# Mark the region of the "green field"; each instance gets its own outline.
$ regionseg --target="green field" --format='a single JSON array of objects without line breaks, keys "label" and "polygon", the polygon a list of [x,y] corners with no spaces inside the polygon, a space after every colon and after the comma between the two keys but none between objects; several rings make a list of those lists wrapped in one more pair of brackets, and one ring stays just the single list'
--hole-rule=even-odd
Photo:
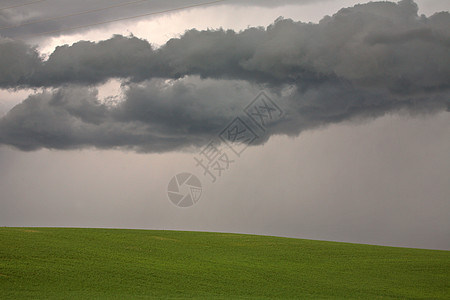
[{"label": "green field", "polygon": [[237,234],[139,230],[52,228],[0,228],[0,299],[82,298],[87,299],[109,298],[122,299],[149,298],[202,298],[206,299],[245,298],[357,298],[362,299],[381,298],[450,299],[450,251],[441,251],[401,248]]}]

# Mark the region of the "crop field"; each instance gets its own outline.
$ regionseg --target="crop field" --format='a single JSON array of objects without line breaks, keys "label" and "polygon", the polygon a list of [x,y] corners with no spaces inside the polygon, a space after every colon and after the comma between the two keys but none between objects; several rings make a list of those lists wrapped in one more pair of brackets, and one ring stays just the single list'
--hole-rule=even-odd
[{"label": "crop field", "polygon": [[143,299],[147,298],[258,299],[288,298],[365,299],[381,298],[386,299],[412,298],[419,299],[450,299],[450,251],[442,251],[402,248],[238,234],[194,232],[139,230],[62,228],[2,228],[0,230],[0,299]]}]

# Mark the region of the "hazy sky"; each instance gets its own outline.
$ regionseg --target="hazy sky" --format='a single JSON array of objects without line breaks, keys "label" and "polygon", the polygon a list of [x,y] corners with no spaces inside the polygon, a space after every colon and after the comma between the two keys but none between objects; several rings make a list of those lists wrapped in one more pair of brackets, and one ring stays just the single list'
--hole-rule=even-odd
[{"label": "hazy sky", "polygon": [[[0,226],[62,226],[139,228],[238,232],[399,246],[450,249],[450,18],[448,1],[427,0],[374,3],[358,5],[359,1],[230,1],[103,25],[60,32],[58,30],[201,3],[197,1],[152,1],[44,22],[40,20],[123,3],[119,1],[57,1],[69,4],[60,7],[52,0],[12,9],[2,9],[18,2],[0,0],[0,135]],[[234,161],[213,184],[193,159],[236,117],[251,123],[243,110],[258,94],[262,88],[279,107],[284,115],[268,125],[265,132],[250,123],[259,138],[238,157],[229,155]],[[173,175],[188,171],[201,179],[203,190],[199,203],[189,208],[177,208],[168,199],[167,186]]]}]

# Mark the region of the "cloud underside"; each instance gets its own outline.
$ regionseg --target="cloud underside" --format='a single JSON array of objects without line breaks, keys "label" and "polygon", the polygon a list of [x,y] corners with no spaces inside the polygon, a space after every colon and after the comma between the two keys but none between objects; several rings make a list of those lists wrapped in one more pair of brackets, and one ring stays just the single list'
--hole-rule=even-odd
[{"label": "cloud underside", "polygon": [[[448,12],[437,13],[429,18],[417,15],[417,6],[411,1],[402,1],[397,4],[388,2],[370,3],[341,10],[331,17],[326,17],[318,24],[296,22],[280,18],[267,28],[250,28],[241,32],[218,30],[201,31],[191,30],[155,50],[147,41],[131,36],[117,36],[97,43],[82,41],[69,46],[58,47],[45,61],[34,48],[23,43],[7,39],[0,39],[0,88],[45,87],[45,92],[31,96],[13,109],[0,120],[0,143],[26,150],[44,148],[69,149],[85,147],[112,148],[122,147],[147,152],[162,152],[204,145],[232,119],[243,114],[242,108],[255,97],[262,86],[285,111],[285,117],[270,126],[269,134],[283,134],[296,135],[305,130],[343,121],[375,117],[391,112],[430,113],[450,109],[450,16]],[[94,86],[118,77],[123,83],[123,99],[114,106],[100,100]]]},{"label": "cloud underside", "polygon": [[[330,0],[223,0],[218,2],[214,0],[137,0],[133,1],[89,0],[58,0],[58,5],[52,5],[46,1],[23,6],[13,9],[0,9],[0,35],[7,37],[23,39],[56,36],[67,33],[69,28],[77,28],[77,33],[83,33],[93,28],[85,25],[96,24],[95,28],[105,28],[112,24],[118,24],[113,20],[122,20],[121,25],[130,23],[141,19],[132,17],[146,15],[147,19],[152,14],[159,15],[159,13],[169,14],[188,10],[192,8],[201,8],[230,6],[267,7],[278,7],[286,5],[300,5]],[[2,8],[8,6],[2,4]]]}]

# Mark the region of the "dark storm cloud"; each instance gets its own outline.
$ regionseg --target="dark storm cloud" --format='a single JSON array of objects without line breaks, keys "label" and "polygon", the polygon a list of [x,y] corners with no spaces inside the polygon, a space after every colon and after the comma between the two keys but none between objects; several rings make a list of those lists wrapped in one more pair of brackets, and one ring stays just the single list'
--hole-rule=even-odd
[{"label": "dark storm cloud", "polygon": [[[105,104],[98,100],[96,89],[77,86],[67,87],[31,96],[8,112],[6,116],[0,119],[0,143],[10,145],[26,151],[42,148],[69,149],[86,147],[107,148],[127,148],[142,152],[161,152],[203,146],[214,137],[235,117],[244,117],[243,108],[258,94],[258,87],[245,81],[205,79],[194,77],[187,77],[179,80],[171,81],[156,79],[138,84],[130,84],[127,88],[122,102],[113,106]],[[311,89],[303,90],[293,86],[278,89],[274,87],[272,96],[287,114],[283,119],[270,127],[269,134],[285,134],[294,136],[305,130],[343,121],[378,117],[390,112],[406,111],[410,113],[431,113],[448,109],[450,94],[417,95],[399,96],[386,91],[362,89],[335,83],[321,85],[321,89]],[[265,134],[253,144],[264,143],[271,135]]]},{"label": "dark storm cloud", "polygon": [[243,112],[239,101],[250,99],[257,90],[245,82],[231,81],[201,80],[197,78],[188,78],[172,83],[167,83],[162,80],[155,80],[137,85],[130,85],[125,94],[125,100],[117,106],[107,106],[98,100],[96,90],[79,87],[67,87],[51,92],[44,92],[30,97],[12,109],[4,118],[0,119],[0,143],[12,145],[23,150],[35,150],[43,147],[61,149],[67,149],[92,146],[100,148],[125,147],[148,152],[168,151],[203,144],[225,124],[229,119]]},{"label": "dark storm cloud", "polygon": [[[158,12],[196,5],[204,3],[208,6],[216,5],[241,5],[267,7],[275,7],[289,4],[294,5],[299,5],[313,2],[313,0],[280,0],[276,1],[262,0],[227,0],[220,2],[207,4],[215,0],[200,0],[196,1],[176,0],[167,1],[159,0],[98,0],[94,1],[88,0],[79,0],[75,1],[67,0],[48,0],[26,6],[4,10],[0,10],[0,36],[14,38],[27,39],[39,35],[44,34],[44,36],[57,36],[61,34],[61,30],[136,16],[148,13]],[[88,11],[93,11],[88,13],[73,15],[79,13]],[[48,21],[42,22],[42,20],[57,18]],[[0,5],[0,8],[9,6],[7,5]],[[26,23],[33,23],[27,25],[19,26]],[[87,30],[82,28],[77,31]],[[102,10],[102,9],[108,7],[112,8]],[[99,26],[109,26],[107,24]],[[130,5],[121,5],[126,3]]]},{"label": "dark storm cloud", "polygon": [[37,51],[33,48],[20,41],[15,41],[4,39],[0,39],[0,87],[15,87],[27,82],[33,76],[33,72],[42,66],[42,62]]},{"label": "dark storm cloud", "polygon": [[[178,39],[172,39],[159,49],[153,49],[148,42],[134,37],[116,36],[108,40],[96,43],[82,41],[70,46],[59,47],[45,61],[39,58],[36,51],[21,43],[4,39],[0,46],[6,68],[0,74],[0,85],[6,87],[35,86],[63,86],[53,91],[33,96],[17,106],[0,120],[0,143],[11,145],[24,150],[32,150],[44,147],[62,149],[86,147],[110,148],[127,147],[140,151],[159,152],[203,145],[232,118],[242,113],[242,109],[257,93],[257,84],[262,84],[270,91],[286,112],[286,118],[271,128],[271,133],[295,135],[304,130],[344,121],[375,117],[391,112],[428,113],[450,109],[450,25],[449,12],[435,14],[429,18],[417,16],[417,6],[411,1],[402,1],[397,4],[386,2],[371,3],[343,9],[331,17],[326,17],[318,24],[308,24],[280,19],[267,28],[250,28],[239,33],[228,30],[204,31],[190,30]],[[107,106],[99,101],[94,89],[82,86],[104,82],[112,77],[126,79],[124,100],[117,106]],[[168,83],[165,79],[177,80]]]},{"label": "dark storm cloud", "polygon": [[[0,35],[5,37],[25,39],[42,34],[46,36],[53,36],[61,34],[61,32],[54,32],[60,30],[113,20],[147,13],[156,12],[181,7],[187,6],[201,2],[179,0],[165,1],[143,1],[131,0],[127,1],[119,0],[98,0],[94,1],[86,0],[79,0],[75,1],[65,0],[48,0],[31,5],[0,11]],[[93,12],[71,16],[70,15],[84,12],[91,11]],[[129,5],[120,5],[125,3],[132,3]],[[110,9],[100,10],[107,7]],[[46,21],[42,20],[53,19]]]},{"label": "dark storm cloud", "polygon": [[405,0],[397,4],[388,2],[371,3],[343,9],[331,17],[325,17],[319,24],[305,23],[279,19],[267,28],[251,28],[238,33],[231,30],[189,31],[179,38],[170,40],[159,49],[153,49],[148,42],[134,37],[116,36],[108,40],[95,43],[82,41],[70,46],[58,47],[45,61],[38,57],[36,51],[19,42],[3,39],[0,48],[4,60],[11,62],[3,68],[0,83],[1,87],[34,86],[57,86],[64,83],[98,84],[112,78],[129,78],[135,82],[153,78],[180,78],[186,75],[198,75],[205,78],[230,79],[239,79],[276,85],[283,84],[294,84],[306,87],[337,80],[368,87],[385,88],[397,93],[411,93],[450,89],[450,17],[448,12],[438,13],[428,18],[417,16],[417,7],[415,3]]}]

